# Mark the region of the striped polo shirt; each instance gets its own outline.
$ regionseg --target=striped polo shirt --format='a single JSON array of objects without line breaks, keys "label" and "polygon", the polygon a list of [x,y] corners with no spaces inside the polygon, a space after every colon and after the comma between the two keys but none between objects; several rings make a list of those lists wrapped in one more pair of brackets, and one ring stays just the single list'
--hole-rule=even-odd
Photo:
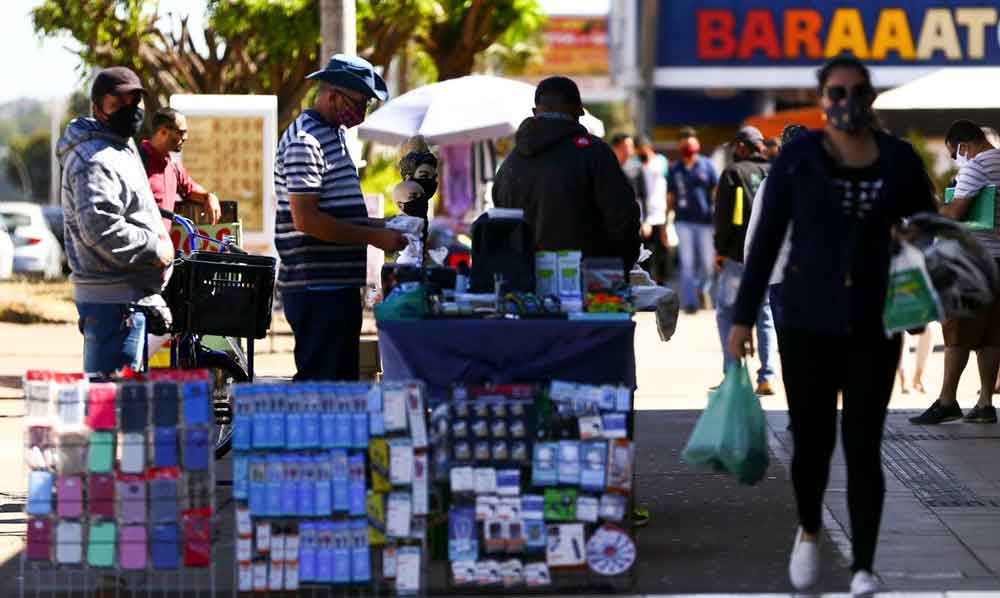
[{"label": "striped polo shirt", "polygon": [[[1000,186],[1000,150],[991,149],[979,153],[961,168],[957,176],[954,197],[971,199],[984,188],[990,185]],[[1000,258],[1000,237],[997,233],[993,231],[973,231],[973,235],[990,255],[995,258]]]},{"label": "striped polo shirt", "polygon": [[275,172],[276,210],[275,244],[281,260],[278,276],[278,286],[284,290],[298,290],[361,287],[366,283],[366,246],[344,245],[320,240],[295,229],[289,202],[289,193],[318,195],[320,210],[339,220],[361,224],[367,220],[367,214],[357,170],[348,152],[342,127],[332,128],[313,109],[302,112],[283,134],[277,147]]}]

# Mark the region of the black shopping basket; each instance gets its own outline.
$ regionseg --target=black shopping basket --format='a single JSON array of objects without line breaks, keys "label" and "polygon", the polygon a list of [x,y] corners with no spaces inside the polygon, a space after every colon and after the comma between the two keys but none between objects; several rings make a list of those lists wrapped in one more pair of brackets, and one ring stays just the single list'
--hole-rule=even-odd
[{"label": "black shopping basket", "polygon": [[244,254],[197,251],[176,264],[167,292],[167,300],[172,312],[175,331],[207,335],[214,335],[253,339],[264,339],[271,324],[273,294],[275,281],[276,259],[268,256]]}]

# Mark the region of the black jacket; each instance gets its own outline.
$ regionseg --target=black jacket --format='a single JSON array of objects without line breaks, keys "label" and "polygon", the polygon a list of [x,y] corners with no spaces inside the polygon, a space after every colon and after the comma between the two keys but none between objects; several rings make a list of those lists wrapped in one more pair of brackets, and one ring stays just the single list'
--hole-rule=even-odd
[{"label": "black jacket", "polygon": [[639,209],[631,187],[609,146],[575,121],[533,117],[525,120],[517,131],[515,149],[502,164],[495,178],[492,197],[499,208],[521,208],[534,231],[536,246],[539,250],[581,250],[584,257],[622,257],[627,271],[636,262],[639,250]]},{"label": "black jacket", "polygon": [[888,282],[892,225],[915,213],[936,210],[934,189],[921,159],[909,143],[884,133],[875,133],[880,155],[875,165],[883,182],[882,190],[872,203],[870,215],[860,222],[845,216],[841,196],[836,193],[821,135],[817,130],[784,146],[770,173],[762,201],[763,212],[751,247],[734,310],[734,323],[750,326],[754,323],[788,224],[792,223],[791,251],[783,283],[778,291],[783,307],[778,327],[833,334],[884,335],[881,322]]},{"label": "black jacket", "polygon": [[[757,153],[733,163],[722,173],[717,190],[714,214],[715,248],[717,254],[740,263],[744,262],[744,243],[754,197],[761,182],[769,171],[771,164],[762,154]],[[740,213],[736,213],[738,189],[742,189],[742,209]]]}]

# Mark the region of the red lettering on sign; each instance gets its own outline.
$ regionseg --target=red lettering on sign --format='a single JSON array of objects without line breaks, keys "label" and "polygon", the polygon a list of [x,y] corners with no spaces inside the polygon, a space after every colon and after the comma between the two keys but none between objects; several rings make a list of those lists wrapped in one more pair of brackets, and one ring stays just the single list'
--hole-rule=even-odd
[{"label": "red lettering on sign", "polygon": [[698,10],[697,15],[697,35],[698,39],[697,54],[699,59],[706,60],[724,60],[732,57],[736,49],[736,40],[734,36],[735,19],[732,13],[726,10]]},{"label": "red lettering on sign", "polygon": [[817,11],[810,9],[789,9],[784,12],[784,50],[785,58],[794,59],[799,58],[803,49],[806,58],[816,59],[822,57],[822,46],[820,38],[820,31],[822,27],[822,17]]},{"label": "red lettering on sign", "polygon": [[757,50],[762,50],[768,58],[775,59],[781,58],[781,53],[773,20],[770,11],[757,9],[747,12],[737,56],[741,59],[749,59]]}]

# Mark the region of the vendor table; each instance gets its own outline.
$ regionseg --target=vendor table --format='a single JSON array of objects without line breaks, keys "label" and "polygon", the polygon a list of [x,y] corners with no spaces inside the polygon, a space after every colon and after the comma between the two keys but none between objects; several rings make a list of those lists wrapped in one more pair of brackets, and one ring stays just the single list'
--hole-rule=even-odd
[{"label": "vendor table", "polygon": [[418,321],[384,321],[377,323],[383,374],[386,380],[420,379],[426,383],[433,403],[446,399],[451,385],[463,383],[474,384],[561,380],[589,384],[623,384],[635,389],[634,321],[596,321],[590,322],[549,319],[431,319]]}]

